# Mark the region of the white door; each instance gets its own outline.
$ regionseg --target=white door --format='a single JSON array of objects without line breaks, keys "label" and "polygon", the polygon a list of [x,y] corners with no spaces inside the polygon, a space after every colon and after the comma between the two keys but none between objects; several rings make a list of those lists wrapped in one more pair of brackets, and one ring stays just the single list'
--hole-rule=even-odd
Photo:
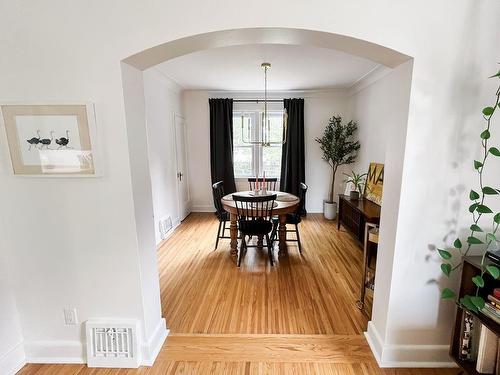
[{"label": "white door", "polygon": [[179,212],[181,222],[190,212],[190,197],[189,192],[188,169],[186,139],[186,128],[184,118],[178,115],[174,115],[174,124],[176,145],[177,181],[178,190]]}]

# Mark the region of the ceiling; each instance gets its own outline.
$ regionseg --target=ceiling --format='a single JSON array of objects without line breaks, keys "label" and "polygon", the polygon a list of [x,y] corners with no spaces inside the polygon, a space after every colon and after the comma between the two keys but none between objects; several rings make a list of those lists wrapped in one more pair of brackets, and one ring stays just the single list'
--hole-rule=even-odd
[{"label": "ceiling", "polygon": [[274,44],[252,44],[210,49],[189,54],[167,61],[156,66],[160,71],[186,89],[254,91],[264,90],[264,78],[263,71],[260,66],[262,62],[270,62],[272,66],[268,73],[268,89],[281,91],[286,90],[307,90],[314,89],[347,88],[379,66],[373,61],[335,50],[306,46]]}]

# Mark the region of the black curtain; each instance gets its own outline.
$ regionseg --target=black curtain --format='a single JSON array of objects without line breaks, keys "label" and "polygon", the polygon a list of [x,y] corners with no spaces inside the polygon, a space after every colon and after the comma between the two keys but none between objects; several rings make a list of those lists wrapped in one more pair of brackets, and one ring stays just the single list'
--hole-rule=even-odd
[{"label": "black curtain", "polygon": [[210,115],[210,156],[212,184],[220,181],[224,181],[224,188],[226,194],[232,193],[236,191],[233,165],[233,99],[209,99]]},{"label": "black curtain", "polygon": [[286,142],[282,147],[282,160],[281,165],[280,188],[281,191],[287,192],[298,196],[300,189],[300,183],[305,181],[305,158],[304,135],[304,99],[295,98],[293,99],[284,99],[284,108],[288,115],[288,125],[287,129]]}]

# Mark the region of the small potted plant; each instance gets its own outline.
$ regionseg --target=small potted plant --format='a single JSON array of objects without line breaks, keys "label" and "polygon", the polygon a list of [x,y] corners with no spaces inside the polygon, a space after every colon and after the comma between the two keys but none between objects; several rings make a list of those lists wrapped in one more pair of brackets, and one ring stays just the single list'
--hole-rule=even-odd
[{"label": "small potted plant", "polygon": [[335,219],[337,212],[337,204],[334,200],[335,177],[338,169],[341,165],[352,164],[356,159],[358,150],[360,149],[360,143],[354,139],[357,128],[357,123],[351,120],[347,124],[343,124],[341,115],[337,115],[329,119],[329,122],[325,129],[323,137],[314,139],[320,144],[320,148],[323,153],[322,158],[331,166],[332,174],[331,187],[328,200],[324,200],[324,215],[326,219],[331,220]]},{"label": "small potted plant", "polygon": [[362,174],[357,174],[353,171],[349,174],[344,173],[345,176],[347,176],[346,180],[343,182],[350,184],[353,189],[350,192],[350,199],[353,200],[358,200],[360,196],[362,193],[363,188],[365,184],[365,180],[367,175],[366,173]]}]

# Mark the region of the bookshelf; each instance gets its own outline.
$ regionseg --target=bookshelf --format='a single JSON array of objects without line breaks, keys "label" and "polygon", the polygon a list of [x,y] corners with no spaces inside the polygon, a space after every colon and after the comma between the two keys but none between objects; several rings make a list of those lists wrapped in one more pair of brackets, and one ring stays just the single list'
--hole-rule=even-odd
[{"label": "bookshelf", "polygon": [[[457,301],[458,308],[457,309],[450,348],[450,355],[457,364],[468,374],[475,375],[480,373],[476,371],[476,361],[463,361],[459,356],[461,341],[461,331],[463,308]],[[481,261],[482,257],[478,256],[465,257],[462,273],[458,300],[465,295],[474,295],[476,291],[476,287],[472,280],[473,277],[481,273]],[[482,313],[468,312],[473,315],[484,325],[498,336],[500,336],[500,324]],[[500,288],[500,281],[494,279],[486,273],[483,277],[485,281],[485,287],[481,289],[480,295],[487,301],[487,295],[491,293],[494,288]],[[486,258],[485,265],[492,263]]]}]

